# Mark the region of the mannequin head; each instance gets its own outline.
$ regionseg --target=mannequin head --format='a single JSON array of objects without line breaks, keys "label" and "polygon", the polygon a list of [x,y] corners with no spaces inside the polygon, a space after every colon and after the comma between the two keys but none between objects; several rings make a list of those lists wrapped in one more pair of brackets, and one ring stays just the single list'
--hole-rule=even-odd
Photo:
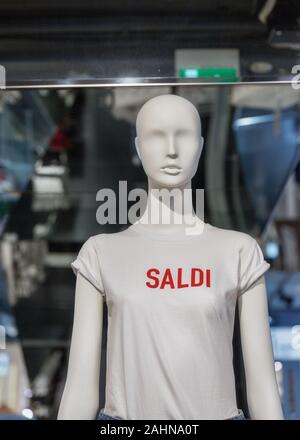
[{"label": "mannequin head", "polygon": [[136,122],[136,127],[137,135],[135,142],[138,155],[142,163],[144,170],[153,186],[158,188],[163,187],[178,187],[186,185],[196,173],[203,146],[204,139],[201,135],[201,121],[197,110],[193,104],[184,98],[174,95],[162,95],[153,98],[146,102],[139,111]]}]

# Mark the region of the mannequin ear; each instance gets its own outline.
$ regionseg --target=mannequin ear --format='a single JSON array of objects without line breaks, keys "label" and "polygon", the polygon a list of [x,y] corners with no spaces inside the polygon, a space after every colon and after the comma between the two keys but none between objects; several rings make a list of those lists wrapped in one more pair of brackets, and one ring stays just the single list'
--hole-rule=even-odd
[{"label": "mannequin ear", "polygon": [[204,139],[202,135],[200,138],[199,144],[199,148],[201,152],[200,155],[202,152],[204,141]]},{"label": "mannequin ear", "polygon": [[203,136],[200,136],[199,143],[199,161],[202,153],[203,148],[204,140]]},{"label": "mannequin ear", "polygon": [[138,141],[138,137],[135,137],[135,145],[138,156],[141,161],[139,148]]}]

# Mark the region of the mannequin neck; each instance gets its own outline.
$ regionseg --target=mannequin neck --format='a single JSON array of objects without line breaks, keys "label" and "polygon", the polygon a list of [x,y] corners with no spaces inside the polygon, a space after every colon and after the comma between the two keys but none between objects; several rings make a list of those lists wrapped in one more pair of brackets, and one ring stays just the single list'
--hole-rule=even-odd
[{"label": "mannequin neck", "polygon": [[187,227],[198,225],[201,227],[203,225],[203,221],[198,217],[196,215],[193,208],[192,197],[191,180],[179,187],[162,187],[148,178],[148,194],[146,207],[139,221],[141,223],[157,232],[174,233],[182,233],[186,231]]}]

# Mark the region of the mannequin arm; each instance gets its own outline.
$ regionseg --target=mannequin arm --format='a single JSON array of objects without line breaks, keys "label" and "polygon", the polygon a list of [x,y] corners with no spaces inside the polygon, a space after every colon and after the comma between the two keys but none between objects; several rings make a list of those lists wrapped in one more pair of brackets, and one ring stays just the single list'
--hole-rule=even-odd
[{"label": "mannequin arm", "polygon": [[282,420],[283,416],[276,378],[275,371],[271,337],[269,323],[268,307],[264,276],[261,276],[238,300],[238,305],[240,321],[241,340],[245,371],[247,388],[247,400],[251,419],[263,419]]},{"label": "mannequin arm", "polygon": [[78,273],[76,283],[75,302],[74,317],[70,351],[67,378],[58,414],[58,419],[73,419],[77,420],[88,419],[95,419],[99,403],[99,382],[101,355],[102,329],[103,315],[103,297],[90,282],[85,279],[80,273]]}]

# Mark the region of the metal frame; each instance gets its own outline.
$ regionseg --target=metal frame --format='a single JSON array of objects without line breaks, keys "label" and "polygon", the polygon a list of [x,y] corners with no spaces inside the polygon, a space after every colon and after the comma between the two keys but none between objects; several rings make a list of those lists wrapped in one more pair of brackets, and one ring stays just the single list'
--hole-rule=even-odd
[{"label": "metal frame", "polygon": [[173,86],[221,86],[236,85],[234,86],[257,85],[292,84],[292,79],[280,80],[250,81],[240,81],[236,82],[232,81],[225,82],[213,81],[207,81],[200,79],[198,81],[187,79],[188,80],[169,78],[164,79],[160,78],[126,78],[117,79],[81,80],[83,79],[74,80],[68,80],[46,81],[40,80],[24,81],[16,81],[8,84],[1,90],[43,89],[74,88],[102,88],[125,87],[144,87]]}]

